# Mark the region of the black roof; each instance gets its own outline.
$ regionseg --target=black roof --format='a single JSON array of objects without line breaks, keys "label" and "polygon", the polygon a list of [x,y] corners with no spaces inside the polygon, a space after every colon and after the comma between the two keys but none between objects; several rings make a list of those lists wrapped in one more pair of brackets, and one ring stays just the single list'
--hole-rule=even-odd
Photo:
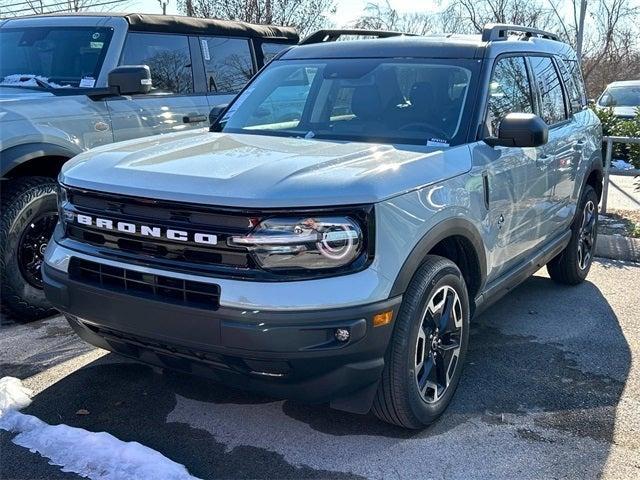
[{"label": "black roof", "polygon": [[293,27],[283,27],[267,25],[259,25],[242,22],[171,15],[137,14],[126,14],[124,15],[130,26],[130,30],[141,31],[165,31],[174,33],[203,34],[223,35],[262,38],[277,38],[290,40],[296,43],[299,41],[299,35]]},{"label": "black roof", "polygon": [[129,24],[131,31],[147,31],[173,33],[234,36],[285,40],[289,43],[295,43],[299,42],[299,36],[294,28],[268,25],[259,25],[236,21],[190,17],[177,15],[167,15],[132,13],[114,13],[110,12],[98,13],[89,12],[75,13],[66,12],[41,15],[35,15],[23,18],[44,17],[67,17],[74,16],[117,17],[124,18]]}]

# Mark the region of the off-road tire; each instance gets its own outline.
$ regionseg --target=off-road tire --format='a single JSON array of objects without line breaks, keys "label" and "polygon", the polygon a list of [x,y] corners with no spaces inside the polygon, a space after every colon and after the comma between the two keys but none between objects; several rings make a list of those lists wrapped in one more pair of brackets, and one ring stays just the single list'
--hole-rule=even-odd
[{"label": "off-road tire", "polygon": [[[586,185],[581,197],[575,217],[571,227],[571,237],[569,242],[563,251],[551,260],[547,265],[547,270],[552,280],[558,283],[568,285],[576,285],[584,281],[589,272],[595,251],[597,238],[598,216],[598,197],[596,192],[590,185]],[[584,268],[580,268],[580,258],[578,250],[578,245],[581,238],[585,208],[585,206],[590,202],[595,207],[593,213],[595,216],[593,228],[593,238],[588,265]]]},{"label": "off-road tire", "polygon": [[14,320],[21,322],[32,321],[53,314],[55,311],[46,299],[43,290],[35,287],[25,279],[18,263],[18,248],[25,226],[29,225],[32,220],[44,212],[52,209],[56,212],[56,183],[54,179],[45,177],[23,177],[5,181],[1,183],[0,256],[1,290],[2,306],[10,311]]},{"label": "off-road tire", "polygon": [[[385,365],[372,408],[373,413],[380,419],[386,422],[410,429],[421,429],[434,422],[445,411],[453,396],[460,378],[468,343],[470,314],[468,292],[462,275],[458,267],[448,259],[430,254],[415,274],[405,293],[395,325],[393,334],[385,356]],[[459,296],[462,314],[462,325],[459,356],[451,380],[441,397],[433,403],[428,403],[423,399],[416,383],[415,350],[418,330],[423,322],[423,315],[431,296],[444,286],[452,287]]]}]

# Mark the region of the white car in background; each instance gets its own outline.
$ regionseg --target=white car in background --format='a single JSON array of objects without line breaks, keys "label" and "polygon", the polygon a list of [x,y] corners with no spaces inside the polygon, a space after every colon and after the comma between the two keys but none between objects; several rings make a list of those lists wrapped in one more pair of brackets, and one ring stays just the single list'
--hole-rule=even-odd
[{"label": "white car in background", "polygon": [[612,108],[615,116],[622,118],[631,118],[635,117],[637,111],[640,106],[640,80],[634,80],[630,81],[617,81],[609,84],[597,101],[596,106],[599,109]]}]

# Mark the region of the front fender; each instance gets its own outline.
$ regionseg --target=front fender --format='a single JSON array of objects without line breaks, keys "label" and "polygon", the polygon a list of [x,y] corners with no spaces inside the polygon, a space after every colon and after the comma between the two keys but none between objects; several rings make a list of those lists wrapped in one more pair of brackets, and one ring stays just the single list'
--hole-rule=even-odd
[{"label": "front fender", "polygon": [[27,161],[37,158],[48,156],[54,156],[67,158],[71,158],[81,151],[80,149],[72,149],[64,146],[48,143],[38,142],[12,146],[0,152],[0,175],[4,176],[12,170]]}]

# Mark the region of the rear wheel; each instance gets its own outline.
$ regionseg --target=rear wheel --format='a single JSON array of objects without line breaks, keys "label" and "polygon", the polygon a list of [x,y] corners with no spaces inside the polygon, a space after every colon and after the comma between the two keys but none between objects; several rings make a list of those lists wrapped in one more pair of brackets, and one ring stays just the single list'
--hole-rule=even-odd
[{"label": "rear wheel", "polygon": [[467,348],[469,331],[469,301],[465,283],[458,267],[448,259],[429,255],[412,280],[404,297],[385,362],[385,367],[373,405],[373,412],[381,420],[407,428],[418,429],[431,424],[442,414],[450,402],[459,381]]},{"label": "rear wheel", "polygon": [[598,222],[598,197],[596,191],[588,184],[584,190],[578,208],[578,212],[574,220],[570,242],[564,250],[547,264],[548,273],[553,280],[562,284],[575,285],[584,281],[591,267],[596,245]]},{"label": "rear wheel", "polygon": [[51,314],[55,312],[44,296],[41,269],[44,258],[44,253],[57,221],[56,183],[53,179],[44,177],[22,177],[3,183],[1,199],[2,207],[0,230],[0,258],[2,297],[2,304],[15,314],[17,321],[31,321]]}]

